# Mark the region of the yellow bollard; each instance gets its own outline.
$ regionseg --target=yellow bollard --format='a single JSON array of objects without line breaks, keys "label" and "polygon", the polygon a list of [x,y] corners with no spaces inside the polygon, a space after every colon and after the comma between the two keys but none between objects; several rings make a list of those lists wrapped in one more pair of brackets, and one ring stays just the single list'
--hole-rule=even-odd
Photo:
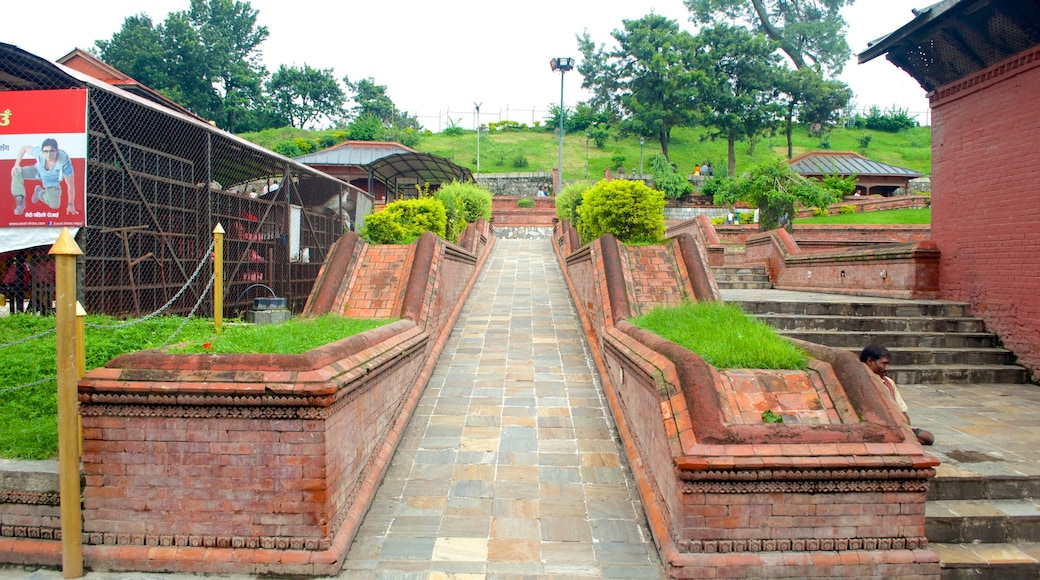
[{"label": "yellow bollard", "polygon": [[[77,300],[75,304],[77,322],[76,329],[77,382],[85,373],[85,319],[87,314],[81,303]],[[79,455],[82,456],[83,449],[82,446],[83,441],[82,436],[82,418],[77,414],[77,436]]]},{"label": "yellow bollard", "polygon": [[214,237],[214,327],[215,333],[219,334],[222,329],[223,295],[223,242],[225,231],[219,221],[213,231]]},{"label": "yellow bollard", "polygon": [[80,470],[77,387],[79,372],[77,361],[76,316],[76,256],[83,254],[67,229],[63,228],[57,240],[48,253],[55,257],[56,291],[57,367],[58,371],[57,382],[59,453],[59,479],[62,544],[62,566],[64,578],[78,578],[83,576]]}]

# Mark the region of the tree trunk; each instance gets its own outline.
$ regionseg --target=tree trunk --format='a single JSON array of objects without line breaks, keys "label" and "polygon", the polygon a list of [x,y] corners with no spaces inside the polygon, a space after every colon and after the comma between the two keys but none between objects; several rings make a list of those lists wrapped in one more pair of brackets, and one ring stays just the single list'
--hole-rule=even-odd
[{"label": "tree trunk", "polygon": [[730,176],[735,176],[735,136],[733,132],[730,132],[728,138],[728,168]]},{"label": "tree trunk", "polygon": [[787,141],[788,159],[793,159],[793,151],[792,136],[793,130],[792,126],[793,122],[793,103],[788,111],[788,114],[786,120],[786,135]]}]

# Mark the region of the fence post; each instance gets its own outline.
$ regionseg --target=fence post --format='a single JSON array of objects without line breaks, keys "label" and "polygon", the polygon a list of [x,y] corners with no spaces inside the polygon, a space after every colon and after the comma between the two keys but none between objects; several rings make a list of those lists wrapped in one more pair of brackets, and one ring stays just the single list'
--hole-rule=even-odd
[{"label": "fence post", "polygon": [[77,359],[76,288],[76,259],[82,252],[67,229],[63,228],[57,240],[48,253],[55,257],[56,267],[56,324],[57,334],[56,345],[59,448],[59,481],[62,542],[62,566],[64,578],[78,578],[83,576],[81,496],[77,384],[79,377],[79,367]]},{"label": "fence post", "polygon": [[218,335],[222,329],[223,299],[223,244],[225,231],[219,221],[213,231],[214,237],[214,310],[213,314],[214,320],[214,330]]}]

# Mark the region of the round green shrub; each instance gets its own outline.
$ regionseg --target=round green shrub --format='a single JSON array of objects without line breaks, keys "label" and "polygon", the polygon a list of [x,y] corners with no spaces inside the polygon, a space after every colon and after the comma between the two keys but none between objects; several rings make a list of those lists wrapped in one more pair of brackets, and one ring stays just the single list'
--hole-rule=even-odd
[{"label": "round green shrub", "polygon": [[428,230],[443,238],[445,237],[447,219],[444,204],[436,198],[427,197],[418,199],[397,201],[386,205],[383,211],[371,214],[365,218],[365,225],[360,235],[371,244],[398,244],[411,243]]},{"label": "round green shrub", "polygon": [[567,185],[556,195],[555,200],[556,213],[559,221],[569,221],[573,227],[576,227],[579,220],[577,209],[582,202],[582,197],[585,191],[593,186],[592,182],[586,181],[578,181]]},{"label": "round green shrub", "polygon": [[581,204],[577,210],[579,217],[577,229],[583,241],[587,242],[607,233],[613,234],[623,243],[655,243],[662,239],[665,231],[664,214],[665,200],[663,192],[649,188],[642,181],[622,180],[602,180],[583,193]]},{"label": "round green shrub", "polygon": [[536,205],[533,199],[527,198],[520,198],[517,202],[517,208],[532,208]]},{"label": "round green shrub", "polygon": [[457,242],[467,223],[472,223],[481,218],[490,219],[492,193],[472,182],[466,183],[454,181],[440,187],[433,195],[445,206],[447,222],[444,238],[450,241]]},{"label": "round green shrub", "polygon": [[851,214],[856,212],[856,205],[842,205],[839,209],[840,214],[843,215]]}]

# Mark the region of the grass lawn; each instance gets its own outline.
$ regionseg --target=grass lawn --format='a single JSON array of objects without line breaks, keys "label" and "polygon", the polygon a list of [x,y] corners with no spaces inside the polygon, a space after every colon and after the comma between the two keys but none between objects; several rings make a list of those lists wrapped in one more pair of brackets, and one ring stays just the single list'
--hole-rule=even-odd
[{"label": "grass lawn", "polygon": [[844,214],[795,219],[794,224],[836,224],[859,225],[913,225],[917,224],[930,225],[931,221],[931,208],[911,208],[909,209],[902,209]]},{"label": "grass lawn", "polygon": [[[88,316],[86,320],[86,366],[88,370],[102,366],[119,354],[160,347],[169,342],[176,342],[178,346],[169,350],[180,352],[244,353],[250,352],[296,354],[386,324],[390,320],[367,320],[328,316],[311,319],[295,319],[282,324],[259,326],[228,323],[219,337],[213,334],[213,319],[172,317],[155,317],[124,328],[118,327],[127,322],[104,316]],[[0,334],[5,344],[42,333],[40,337],[0,349],[0,457],[12,459],[45,459],[55,457],[57,452],[57,431],[55,318],[30,315],[0,316]]]},{"label": "grass lawn", "polygon": [[657,307],[647,314],[630,320],[632,324],[652,332],[694,352],[714,367],[722,369],[737,368],[770,369],[807,369],[807,357],[794,346],[779,336],[768,326],[745,313],[737,306],[714,302],[685,303],[676,307]]}]

